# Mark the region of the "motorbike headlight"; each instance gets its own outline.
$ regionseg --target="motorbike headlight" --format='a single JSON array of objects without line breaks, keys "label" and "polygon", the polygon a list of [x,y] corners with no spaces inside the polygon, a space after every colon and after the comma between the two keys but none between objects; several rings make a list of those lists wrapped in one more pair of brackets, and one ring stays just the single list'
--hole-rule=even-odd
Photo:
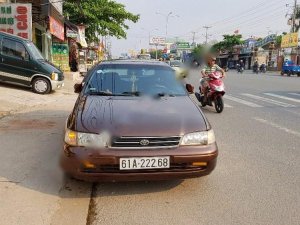
[{"label": "motorbike headlight", "polygon": [[185,135],[184,136],[181,141],[180,145],[192,146],[193,145],[208,145],[214,143],[215,143],[215,137],[214,132],[211,128],[211,130],[207,131],[190,133]]},{"label": "motorbike headlight", "polygon": [[51,75],[51,80],[58,80],[58,74],[53,72]]},{"label": "motorbike headlight", "polygon": [[67,129],[65,133],[65,142],[70,145],[72,146],[91,147],[107,147],[109,139],[109,137],[108,133],[104,132],[100,134],[96,134],[84,133],[77,132]]}]

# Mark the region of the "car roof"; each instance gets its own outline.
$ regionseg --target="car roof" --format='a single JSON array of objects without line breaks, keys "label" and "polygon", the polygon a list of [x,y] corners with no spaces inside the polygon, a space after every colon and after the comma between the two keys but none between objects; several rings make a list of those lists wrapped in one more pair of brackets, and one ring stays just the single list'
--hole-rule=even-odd
[{"label": "car roof", "polygon": [[12,38],[27,42],[28,42],[30,41],[26,39],[16,35],[11,34],[6,32],[0,31],[0,35],[1,35]]},{"label": "car roof", "polygon": [[110,60],[108,61],[104,61],[99,64],[102,65],[141,65],[164,66],[169,67],[169,65],[167,63],[159,61],[151,60]]}]

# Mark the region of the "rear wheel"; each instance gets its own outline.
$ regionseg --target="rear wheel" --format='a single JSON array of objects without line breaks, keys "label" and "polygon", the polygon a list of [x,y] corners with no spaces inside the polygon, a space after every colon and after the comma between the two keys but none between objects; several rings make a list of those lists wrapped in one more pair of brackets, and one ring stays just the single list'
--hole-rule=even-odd
[{"label": "rear wheel", "polygon": [[224,104],[222,96],[217,96],[214,102],[215,104],[215,108],[217,112],[217,113],[221,113],[222,112],[224,108]]},{"label": "rear wheel", "polygon": [[281,71],[281,76],[284,76],[285,72],[284,74],[284,71]]}]

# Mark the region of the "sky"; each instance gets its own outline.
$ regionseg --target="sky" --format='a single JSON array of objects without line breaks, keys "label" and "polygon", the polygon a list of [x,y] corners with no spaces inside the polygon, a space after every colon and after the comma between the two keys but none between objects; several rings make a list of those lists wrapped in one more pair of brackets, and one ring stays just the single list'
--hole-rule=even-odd
[{"label": "sky", "polygon": [[285,15],[292,13],[293,0],[251,0],[247,1],[243,0],[165,0],[115,0],[125,5],[127,11],[140,15],[140,20],[136,23],[127,22],[130,28],[127,32],[127,39],[119,39],[111,38],[113,56],[117,56],[130,50],[139,50],[143,48],[149,48],[149,36],[166,36],[166,17],[160,14],[166,15],[172,11],[168,24],[168,38],[176,38],[192,42],[193,32],[195,32],[195,43],[203,43],[205,40],[205,30],[202,26],[211,26],[208,30],[209,37],[209,41],[222,40],[222,34],[232,34],[238,29],[245,39],[252,36],[259,37],[264,37],[270,34],[280,34],[283,32],[289,32],[290,28],[287,24],[288,16]]}]

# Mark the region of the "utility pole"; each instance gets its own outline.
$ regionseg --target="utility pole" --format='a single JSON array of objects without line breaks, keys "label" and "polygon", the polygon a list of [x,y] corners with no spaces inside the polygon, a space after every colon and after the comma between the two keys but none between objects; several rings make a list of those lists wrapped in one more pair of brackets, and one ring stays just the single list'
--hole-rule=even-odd
[{"label": "utility pole", "polygon": [[292,32],[296,32],[296,21],[297,7],[297,0],[295,0],[294,3],[293,15],[292,20]]},{"label": "utility pole", "polygon": [[205,40],[205,45],[209,44],[208,43],[208,38],[209,34],[208,36],[208,30],[212,27],[208,26],[203,26],[205,27],[202,27],[206,29]]},{"label": "utility pole", "polygon": [[195,36],[196,32],[194,31],[190,32],[193,34],[192,40],[192,44],[195,44]]}]

